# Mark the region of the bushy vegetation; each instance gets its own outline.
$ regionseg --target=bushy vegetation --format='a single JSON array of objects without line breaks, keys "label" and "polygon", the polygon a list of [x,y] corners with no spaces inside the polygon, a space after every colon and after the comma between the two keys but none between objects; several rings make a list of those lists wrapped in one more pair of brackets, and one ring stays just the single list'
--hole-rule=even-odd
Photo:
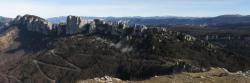
[{"label": "bushy vegetation", "polygon": [[[49,49],[47,52],[39,54],[38,56],[33,59],[47,63],[39,65],[43,71],[39,73],[44,73],[53,79],[57,78],[56,82],[65,83],[71,82],[75,80],[92,78],[97,77],[101,77],[107,75],[120,78],[124,80],[140,80],[148,78],[157,75],[173,74],[182,71],[189,71],[189,69],[183,68],[183,65],[190,66],[190,68],[197,68],[199,69],[213,67],[223,67],[229,69],[233,71],[245,69],[249,69],[249,58],[239,56],[231,53],[219,48],[213,47],[209,47],[199,40],[195,41],[188,41],[183,39],[179,35],[171,34],[164,32],[160,32],[152,30],[148,30],[143,33],[148,35],[144,37],[135,36],[131,39],[126,41],[122,39],[121,46],[118,48],[110,44],[118,44],[117,40],[113,40],[112,37],[102,37],[95,35],[82,35],[59,38],[54,44],[54,55]],[[123,52],[122,53],[121,49],[127,46],[133,47],[133,51]],[[78,67],[81,71],[76,71]],[[69,65],[74,64],[75,66]]]},{"label": "bushy vegetation", "polygon": [[[193,26],[169,26],[168,29],[171,30],[185,33],[190,34],[198,38],[203,40],[207,40],[207,42],[209,42],[221,47],[222,47],[227,50],[243,56],[250,56],[249,54],[250,46],[249,48],[250,43],[248,38],[250,37],[250,23],[238,23],[236,24],[231,24],[216,26],[211,26],[204,28],[205,27]],[[216,39],[206,39],[206,35],[207,37],[209,35],[217,35],[218,38]],[[225,37],[231,36],[231,38],[229,39]],[[163,25],[158,25],[161,26]],[[165,27],[164,25],[163,27]]]},{"label": "bushy vegetation", "polygon": [[186,35],[178,32],[168,31],[160,31],[154,28],[143,31],[136,34],[132,34],[131,28],[128,28],[126,33],[119,35],[112,35],[111,32],[103,31],[108,33],[102,33],[98,32],[90,34],[78,34],[69,36],[57,37],[50,37],[40,34],[23,30],[19,31],[19,37],[15,40],[21,43],[18,49],[12,50],[13,53],[17,50],[24,50],[30,57],[22,61],[19,66],[9,72],[16,76],[21,81],[25,83],[49,83],[55,81],[59,83],[71,83],[75,81],[97,77],[101,77],[106,75],[120,78],[124,80],[140,80],[149,78],[156,75],[175,74],[184,71],[198,71],[204,69],[209,69],[209,67],[221,67],[229,69],[230,71],[245,70],[250,70],[250,58],[238,55],[232,52],[223,49],[214,45],[198,39],[196,40],[190,40],[184,39]]}]

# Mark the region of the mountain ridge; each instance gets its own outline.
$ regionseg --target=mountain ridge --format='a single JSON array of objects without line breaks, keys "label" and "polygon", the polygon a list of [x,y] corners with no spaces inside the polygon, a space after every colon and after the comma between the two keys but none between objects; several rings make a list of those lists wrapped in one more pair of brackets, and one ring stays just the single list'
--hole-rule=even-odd
[{"label": "mountain ridge", "polygon": [[[179,24],[186,25],[186,24],[193,25],[207,25],[211,26],[227,24],[243,23],[248,22],[249,24],[250,20],[249,15],[230,14],[229,14],[227,15],[223,15],[212,17],[187,17],[169,16],[161,16],[143,17],[91,17],[81,16],[82,18],[89,19],[103,19],[107,21],[128,21],[129,24],[142,24],[146,25],[155,24],[164,24],[175,25]],[[59,19],[59,17],[53,18],[48,18],[49,21],[56,23],[65,22],[66,18],[65,16],[61,16]],[[228,19],[232,20],[234,22],[229,22]]]},{"label": "mountain ridge", "polygon": [[[16,26],[18,30],[18,37],[12,40],[19,43],[18,47],[13,49],[7,50],[7,53],[15,53],[21,50],[25,52],[23,58],[16,60],[22,62],[12,63],[11,69],[2,69],[2,71],[8,71],[8,73],[3,73],[14,78],[12,81],[20,81],[26,83],[30,83],[34,82],[39,83],[51,83],[55,82],[64,83],[73,83],[79,80],[100,77],[107,75],[125,80],[141,80],[149,78],[156,75],[176,74],[184,71],[193,72],[199,72],[208,70],[211,67],[221,67],[229,69],[230,71],[245,70],[249,70],[249,58],[237,55],[222,49],[210,43],[201,40],[187,34],[167,30],[163,28],[155,27],[151,28],[144,25],[129,25],[123,22],[108,22],[98,19],[90,21],[82,19],[77,16],[67,16],[67,23],[57,24],[50,23],[46,20],[32,15],[24,15],[26,16],[17,17],[13,22],[9,29]],[[10,67],[10,64],[4,64]]]}]

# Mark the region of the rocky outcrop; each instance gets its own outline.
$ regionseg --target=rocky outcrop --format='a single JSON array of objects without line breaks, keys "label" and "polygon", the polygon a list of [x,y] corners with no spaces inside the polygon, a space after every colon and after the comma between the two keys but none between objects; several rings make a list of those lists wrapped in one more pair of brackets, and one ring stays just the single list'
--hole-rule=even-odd
[{"label": "rocky outcrop", "polygon": [[[23,26],[25,28],[30,31],[33,31],[40,32],[47,35],[59,35],[64,34],[69,35],[81,33],[89,33],[87,34],[95,33],[100,34],[111,35],[119,37],[126,35],[132,35],[143,36],[143,33],[144,31],[149,29],[147,26],[143,25],[129,25],[125,22],[117,21],[119,22],[106,22],[102,20],[98,19],[93,20],[91,21],[82,19],[81,17],[75,16],[69,16],[68,15],[66,25],[65,23],[55,24],[51,23],[44,19],[37,16],[31,15],[27,15],[23,16],[17,16],[13,22],[14,24]],[[181,39],[179,40],[194,41],[197,39],[195,37],[185,34],[177,32],[167,31],[163,28],[154,28],[157,32],[161,32],[162,31],[168,33],[172,35],[179,36],[177,37]]]},{"label": "rocky outcrop", "polygon": [[[23,16],[18,16],[13,20],[12,24],[19,25],[20,25],[30,31],[34,31],[43,33],[44,34],[58,34],[56,35],[65,34],[70,35],[80,33],[82,32],[93,33],[97,31],[105,31],[105,33],[109,33],[119,35],[118,33],[122,32],[122,30],[130,26],[126,26],[128,25],[122,22],[105,22],[101,20],[97,19],[93,20],[94,21],[85,20],[80,17],[76,16],[69,16],[68,15],[66,25],[65,23],[55,24],[51,23],[44,19],[37,16],[31,15],[25,15]],[[139,27],[138,29],[140,29]]]},{"label": "rocky outcrop", "polygon": [[75,83],[94,83],[92,82],[97,83],[95,82],[100,83],[123,83],[121,79],[108,76],[103,76],[105,77],[97,77],[92,79],[84,80],[80,80]]},{"label": "rocky outcrop", "polygon": [[13,22],[14,24],[19,25],[20,25],[24,28],[25,28],[30,31],[40,32],[44,34],[48,34],[51,29],[52,31],[52,28],[53,24],[44,19],[37,16],[31,15],[26,15],[24,16],[17,16]]},{"label": "rocky outcrop", "polygon": [[67,25],[66,30],[66,34],[72,34],[79,33],[83,27],[87,24],[88,24],[88,21],[86,20],[82,20],[81,17],[73,16],[68,16],[67,19]]}]

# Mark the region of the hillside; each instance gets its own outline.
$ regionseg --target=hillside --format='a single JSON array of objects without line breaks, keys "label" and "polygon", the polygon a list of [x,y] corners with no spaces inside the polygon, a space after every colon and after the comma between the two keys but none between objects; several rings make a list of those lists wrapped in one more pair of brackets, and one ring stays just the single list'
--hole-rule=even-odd
[{"label": "hillside", "polygon": [[191,26],[163,26],[161,25],[157,27],[167,27],[167,31],[168,30],[176,31],[184,33],[189,34],[203,40],[214,44],[237,54],[244,56],[250,56],[249,54],[250,52],[250,44],[249,40],[250,36],[249,30],[250,32],[250,23],[240,23],[236,24],[230,24],[217,26],[209,27]]},{"label": "hillside", "polygon": [[177,83],[249,83],[250,81],[249,72],[248,74],[236,72],[237,73],[232,73],[227,71],[226,69],[220,68],[210,68],[212,69],[206,72],[198,73],[188,73],[186,72],[174,75],[173,75],[155,76],[149,79],[141,81],[124,81],[117,78],[108,77],[108,76],[97,78],[85,80],[80,80],[75,83],[102,83],[106,82],[119,83],[174,83],[172,82]]},{"label": "hillside", "polygon": [[12,39],[13,41],[16,37],[17,35],[16,31],[17,33],[17,29],[16,28],[12,28],[7,31],[5,32],[7,33],[2,33],[0,36],[0,48],[3,48],[9,45],[13,42]]},{"label": "hillside", "polygon": [[[96,19],[91,21],[82,19],[76,16],[68,16],[66,23],[55,24],[51,23],[44,19],[33,15],[27,15],[23,16],[19,16],[13,21],[11,26],[9,29],[13,29],[12,27],[17,27],[18,34],[16,38],[10,40],[16,42],[0,52],[5,55],[3,59],[11,61],[13,57],[17,62],[9,65],[4,63],[1,68],[1,77],[4,79],[3,82],[7,80],[25,83],[73,83],[80,80],[90,79],[96,77],[101,77],[106,75],[122,79],[123,80],[144,80],[157,75],[170,75],[186,71],[187,72],[200,72],[209,70],[210,67],[221,67],[231,70],[229,71],[250,70],[250,58],[248,57],[238,55],[223,49],[220,47],[196,38],[190,35],[155,27],[149,28],[143,25],[128,25],[122,22],[107,22]],[[5,57],[12,54],[18,55],[12,57]],[[4,33],[10,33],[11,30],[8,30]],[[2,37],[9,37],[8,34]]]}]

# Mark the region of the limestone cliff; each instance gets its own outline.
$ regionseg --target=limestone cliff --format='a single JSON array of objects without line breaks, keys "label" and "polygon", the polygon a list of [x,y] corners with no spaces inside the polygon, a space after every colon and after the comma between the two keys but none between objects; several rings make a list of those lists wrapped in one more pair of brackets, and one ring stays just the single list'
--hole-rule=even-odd
[{"label": "limestone cliff", "polygon": [[31,15],[25,15],[23,16],[17,16],[13,22],[14,24],[19,25],[20,25],[24,28],[25,28],[30,31],[40,32],[44,34],[48,34],[49,32],[52,28],[52,26],[53,24],[44,19],[37,16]]},{"label": "limestone cliff", "polygon": [[84,20],[83,21],[80,17],[74,16],[68,16],[67,18],[67,22],[66,26],[67,24],[66,30],[66,34],[73,34],[78,33],[82,30],[79,29],[82,29],[87,23],[88,25],[88,21]]},{"label": "limestone cliff", "polygon": [[[44,19],[37,16],[31,15],[26,15],[22,16],[17,16],[13,22],[13,24],[22,26],[22,28],[26,28],[27,30],[32,31],[39,32],[48,35],[63,35],[61,34],[69,35],[81,33],[86,33],[90,34],[97,33],[97,34],[114,35],[119,37],[126,35],[134,35],[143,36],[143,32],[149,28],[144,25],[128,25],[127,23],[123,22],[106,22],[99,19],[96,19],[91,21],[82,19],[81,17],[75,16],[69,16],[68,15],[66,25],[65,23],[55,24],[51,23]],[[170,31],[166,33],[169,33],[173,35],[180,36],[181,39],[189,41],[194,41],[197,39],[196,38],[189,35],[177,32],[174,32]],[[155,28],[155,30],[160,31],[167,31],[163,28]]]}]

